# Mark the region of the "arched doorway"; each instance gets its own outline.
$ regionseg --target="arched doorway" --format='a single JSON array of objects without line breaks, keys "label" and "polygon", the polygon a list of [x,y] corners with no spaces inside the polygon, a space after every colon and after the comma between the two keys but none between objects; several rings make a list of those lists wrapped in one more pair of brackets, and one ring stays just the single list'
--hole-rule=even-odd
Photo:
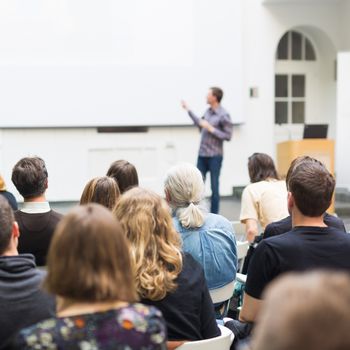
[{"label": "arched doorway", "polygon": [[329,124],[328,136],[333,139],[335,135],[336,111],[336,51],[333,45],[326,35],[318,29],[309,27],[298,27],[290,30],[283,34],[277,45],[275,67],[275,139],[277,143],[291,139],[301,139],[303,131],[304,124]]}]

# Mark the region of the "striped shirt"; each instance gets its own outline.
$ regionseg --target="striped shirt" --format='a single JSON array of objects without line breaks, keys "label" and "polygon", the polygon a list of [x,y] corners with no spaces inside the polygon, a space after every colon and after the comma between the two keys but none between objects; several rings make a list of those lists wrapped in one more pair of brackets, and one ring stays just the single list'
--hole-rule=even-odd
[{"label": "striped shirt", "polygon": [[189,115],[195,124],[197,125],[201,132],[201,140],[199,152],[199,156],[206,157],[211,157],[219,155],[223,156],[223,140],[229,141],[232,136],[232,131],[233,127],[230,116],[226,110],[220,106],[216,109],[208,108],[202,118],[210,123],[215,129],[212,133],[200,127],[200,119],[192,111],[188,111]]}]

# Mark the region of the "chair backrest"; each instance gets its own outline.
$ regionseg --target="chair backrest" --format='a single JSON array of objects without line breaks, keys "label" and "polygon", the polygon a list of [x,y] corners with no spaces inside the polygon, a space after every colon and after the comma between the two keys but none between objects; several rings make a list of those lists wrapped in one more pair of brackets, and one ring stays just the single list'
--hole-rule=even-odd
[{"label": "chair backrest", "polygon": [[235,233],[236,239],[237,241],[241,241],[245,239],[246,239],[246,235],[245,224],[243,224],[239,221],[232,221],[231,224],[232,224],[233,232]]},{"label": "chair backrest", "polygon": [[232,281],[224,286],[216,289],[209,290],[211,298],[214,304],[216,303],[220,303],[229,300],[232,296],[233,294],[235,281]]},{"label": "chair backrest", "polygon": [[221,331],[221,335],[217,337],[198,341],[193,341],[187,342],[180,346],[175,349],[177,350],[229,350],[232,343],[234,339],[234,335],[230,329],[221,325],[218,325]]},{"label": "chair backrest", "polygon": [[238,241],[237,242],[237,259],[240,260],[245,258],[247,254],[249,247],[249,242],[247,241],[242,242]]}]

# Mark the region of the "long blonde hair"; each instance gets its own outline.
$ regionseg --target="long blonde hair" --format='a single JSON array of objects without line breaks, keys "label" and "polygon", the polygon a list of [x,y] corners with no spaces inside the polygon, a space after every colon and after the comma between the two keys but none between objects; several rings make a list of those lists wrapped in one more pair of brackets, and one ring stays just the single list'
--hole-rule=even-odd
[{"label": "long blonde hair", "polygon": [[194,165],[187,163],[182,163],[171,168],[168,172],[165,181],[164,188],[168,197],[169,203],[183,227],[188,228],[196,228],[200,227],[204,224],[206,211],[207,211],[203,203],[204,193],[204,184],[202,174]]},{"label": "long blonde hair", "polygon": [[134,273],[136,280],[136,286],[138,294],[142,298],[153,300],[160,300],[164,298],[168,292],[174,291],[177,286],[175,281],[182,269],[182,257],[180,248],[181,244],[180,237],[173,225],[168,206],[164,200],[154,192],[140,188],[133,188],[123,194],[114,211],[116,216],[123,227],[125,233],[131,244],[131,256],[133,261]]}]

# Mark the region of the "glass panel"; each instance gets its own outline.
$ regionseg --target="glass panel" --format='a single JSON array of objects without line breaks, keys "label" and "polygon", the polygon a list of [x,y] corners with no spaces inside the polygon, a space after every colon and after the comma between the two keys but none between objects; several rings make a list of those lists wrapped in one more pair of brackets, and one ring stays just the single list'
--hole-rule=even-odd
[{"label": "glass panel", "polygon": [[296,32],[292,32],[292,60],[301,60],[302,58],[302,36],[301,34]]},{"label": "glass panel", "polygon": [[304,123],[305,119],[305,102],[292,102],[292,122],[293,124],[300,123]]},{"label": "glass panel", "polygon": [[288,76],[286,75],[275,75],[275,97],[288,97]]},{"label": "glass panel", "polygon": [[284,60],[288,59],[288,37],[289,39],[288,31],[281,39],[278,45],[277,54],[277,59]]},{"label": "glass panel", "polygon": [[305,59],[308,60],[316,60],[316,57],[314,49],[310,41],[306,38],[305,39]]},{"label": "glass panel", "polygon": [[276,124],[280,124],[287,123],[288,121],[288,103],[286,102],[275,102],[275,122]]},{"label": "glass panel", "polygon": [[305,97],[305,75],[293,75],[292,78],[292,97]]}]

